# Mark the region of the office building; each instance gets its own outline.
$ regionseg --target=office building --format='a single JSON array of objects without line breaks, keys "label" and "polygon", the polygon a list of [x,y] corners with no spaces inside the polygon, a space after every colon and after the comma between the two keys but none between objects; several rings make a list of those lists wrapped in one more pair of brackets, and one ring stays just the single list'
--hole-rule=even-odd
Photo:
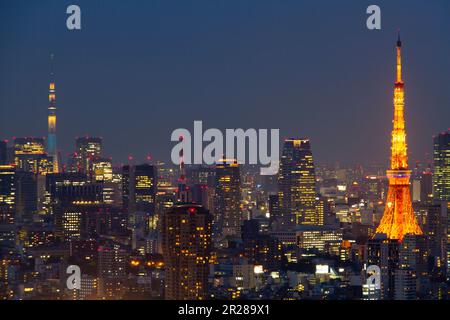
[{"label": "office building", "polygon": [[216,164],[216,190],[215,194],[216,200],[215,210],[214,229],[215,234],[217,233],[218,237],[235,236],[240,236],[242,219],[242,215],[240,207],[240,201],[241,197],[240,190],[240,171],[236,160],[222,159]]}]

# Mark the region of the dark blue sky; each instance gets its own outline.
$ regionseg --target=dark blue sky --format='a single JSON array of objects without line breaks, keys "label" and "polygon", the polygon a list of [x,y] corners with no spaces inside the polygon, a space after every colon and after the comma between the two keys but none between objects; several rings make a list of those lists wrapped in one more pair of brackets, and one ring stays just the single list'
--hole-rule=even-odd
[{"label": "dark blue sky", "polygon": [[[46,135],[47,90],[49,78],[49,53],[54,51],[57,89],[59,147],[64,155],[74,149],[74,137],[87,134],[103,136],[106,154],[116,161],[125,161],[128,154],[133,154],[138,161],[143,161],[147,153],[168,160],[171,148],[170,135],[175,128],[192,128],[194,120],[203,120],[204,128],[280,128],[280,136],[306,136],[311,138],[314,156],[318,162],[332,161],[372,163],[387,163],[392,115],[392,94],[394,78],[396,30],[400,27],[403,41],[408,141],[413,159],[421,159],[432,149],[432,135],[450,127],[450,1],[350,1],[180,0],[142,1],[58,0],[48,1],[2,0],[0,6],[0,138]],[[66,30],[66,6],[77,3],[82,9],[82,31]],[[366,7],[377,3],[382,9],[382,31],[369,31],[366,27]]]}]

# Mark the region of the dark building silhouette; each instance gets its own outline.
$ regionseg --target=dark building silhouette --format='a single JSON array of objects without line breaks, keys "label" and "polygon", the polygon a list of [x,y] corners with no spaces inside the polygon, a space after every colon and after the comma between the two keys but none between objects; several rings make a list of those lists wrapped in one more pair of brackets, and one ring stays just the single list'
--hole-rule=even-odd
[{"label": "dark building silhouette", "polygon": [[435,260],[434,264],[444,266],[446,258],[447,232],[447,202],[442,201],[442,202],[428,205],[427,212],[426,220],[426,224],[424,228],[424,233],[426,237],[430,256]]},{"label": "dark building silhouette", "polygon": [[[414,299],[418,296],[426,296],[426,292],[428,287],[428,278],[429,274],[428,269],[428,259],[429,251],[427,247],[427,240],[425,235],[417,235],[407,234],[399,246],[399,269],[404,271],[397,273],[396,284],[396,299]],[[410,279],[414,283],[403,283],[403,281],[409,281]]]},{"label": "dark building silhouette", "polygon": [[433,180],[434,190],[434,199],[437,200],[450,201],[450,131],[446,131],[441,133],[434,137],[434,176]]},{"label": "dark building silhouette", "polygon": [[245,256],[250,264],[262,265],[264,269],[269,271],[278,270],[281,268],[284,261],[284,257],[281,242],[268,234],[261,233],[260,223],[257,219],[245,220],[242,227],[243,252]]},{"label": "dark building silhouette", "polygon": [[37,176],[32,172],[20,171],[16,173],[16,216],[18,221],[28,224],[32,222],[34,214],[37,213],[38,207],[38,187]]},{"label": "dark building silhouette", "polygon": [[76,183],[57,185],[54,197],[52,203],[52,211],[54,214],[55,228],[55,236],[61,241],[68,241],[81,238],[83,228],[86,228],[86,212],[85,208],[101,204],[103,199],[102,190],[102,184],[85,182],[86,183]]},{"label": "dark building silhouette", "polygon": [[15,243],[16,231],[14,226],[15,220],[16,192],[15,191],[16,186],[15,179],[16,170],[14,166],[6,165],[0,165],[0,254],[2,248],[13,247]]},{"label": "dark building silhouette", "polygon": [[379,234],[374,238],[367,241],[366,259],[367,265],[376,265],[380,267],[381,273],[381,291],[382,299],[393,300],[395,296],[395,272],[399,267],[399,241],[387,239],[386,235]]},{"label": "dark building silhouette", "polygon": [[269,195],[268,203],[269,205],[270,221],[271,225],[272,225],[277,222],[281,215],[280,208],[279,198],[278,194],[274,194],[276,195]]},{"label": "dark building silhouette", "polygon": [[157,182],[157,170],[155,166],[147,164],[140,165],[132,166],[127,165],[122,168],[122,191],[123,207],[129,214],[131,226],[136,229],[142,229],[143,235],[147,235],[150,230],[151,225],[150,221],[156,216],[156,204]]},{"label": "dark building silhouette", "polygon": [[7,163],[7,157],[8,159],[7,153],[8,151],[7,146],[7,142],[5,141],[1,141],[0,139],[0,165],[3,165]]}]

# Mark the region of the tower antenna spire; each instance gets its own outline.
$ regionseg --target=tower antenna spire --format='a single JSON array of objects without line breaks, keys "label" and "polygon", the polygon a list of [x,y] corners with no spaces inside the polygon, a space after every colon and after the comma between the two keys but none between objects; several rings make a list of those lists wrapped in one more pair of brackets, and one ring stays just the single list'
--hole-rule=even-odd
[{"label": "tower antenna spire", "polygon": [[52,53],[54,52],[50,53],[50,75],[53,76],[54,76],[54,53]]},{"label": "tower antenna spire", "polygon": [[397,76],[396,83],[403,83],[402,78],[402,67],[401,50],[402,44],[400,36],[400,29],[398,29],[398,38],[396,47],[397,51]]}]

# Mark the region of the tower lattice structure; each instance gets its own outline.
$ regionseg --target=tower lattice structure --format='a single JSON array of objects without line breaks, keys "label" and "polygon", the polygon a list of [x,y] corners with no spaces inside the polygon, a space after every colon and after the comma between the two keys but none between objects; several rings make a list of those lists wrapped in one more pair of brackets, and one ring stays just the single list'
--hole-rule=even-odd
[{"label": "tower lattice structure", "polygon": [[397,43],[397,77],[394,88],[394,114],[391,149],[391,159],[390,170],[387,170],[387,176],[389,180],[389,186],[384,213],[379,226],[376,231],[377,235],[381,233],[386,234],[389,239],[395,239],[401,241],[406,234],[422,235],[423,233],[417,222],[412,206],[410,190],[410,179],[411,171],[408,167],[406,136],[404,113],[404,83],[402,79],[402,74],[401,51],[402,44],[399,35]]}]

